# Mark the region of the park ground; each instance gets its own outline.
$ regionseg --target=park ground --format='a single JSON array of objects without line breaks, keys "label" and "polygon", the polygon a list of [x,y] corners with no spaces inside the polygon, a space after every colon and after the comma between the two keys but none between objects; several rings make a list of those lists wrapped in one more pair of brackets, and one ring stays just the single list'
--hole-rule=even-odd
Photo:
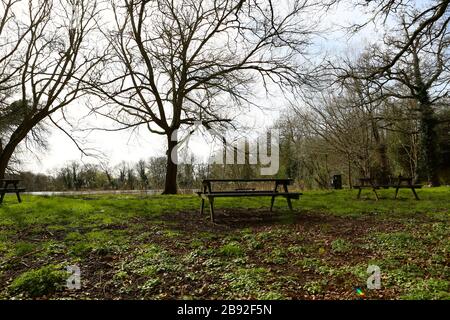
[{"label": "park ground", "polygon": [[[0,209],[0,299],[34,298],[39,299],[358,299],[356,288],[362,288],[366,299],[450,299],[449,279],[450,225],[450,187],[419,189],[420,201],[416,201],[409,190],[401,190],[399,200],[393,200],[393,190],[381,190],[382,199],[377,202],[368,190],[361,200],[356,200],[356,191],[305,191],[302,198],[294,202],[295,212],[288,212],[284,199],[277,199],[275,212],[268,211],[269,198],[216,199],[217,224],[212,224],[207,216],[199,215],[200,200],[195,196],[135,196],[114,195],[67,197],[52,197],[24,196],[23,203],[18,204],[13,196],[8,196]],[[65,285],[68,274],[63,270],[70,265],[78,265],[81,271],[81,290],[68,290]],[[381,290],[366,290],[368,265],[378,265],[381,272]]]}]

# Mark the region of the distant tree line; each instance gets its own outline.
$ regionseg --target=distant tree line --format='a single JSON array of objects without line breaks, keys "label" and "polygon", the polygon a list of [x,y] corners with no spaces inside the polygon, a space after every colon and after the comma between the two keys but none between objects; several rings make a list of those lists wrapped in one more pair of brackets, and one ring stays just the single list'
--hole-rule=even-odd
[{"label": "distant tree line", "polygon": [[[135,163],[122,162],[114,167],[107,164],[103,164],[84,163],[73,161],[60,168],[55,169],[53,174],[38,174],[27,171],[18,173],[12,176],[20,178],[28,191],[71,191],[94,190],[133,190],[162,189],[164,185],[166,157],[154,157],[147,160],[140,160]],[[181,165],[178,175],[179,183],[179,188],[191,188],[195,185],[197,181],[201,181],[201,168],[195,168],[195,165]]]},{"label": "distant tree line", "polygon": [[[127,162],[122,162],[114,166],[103,163],[97,164],[72,161],[62,167],[54,169],[52,174],[35,173],[28,171],[17,172],[6,177],[21,179],[24,186],[30,191],[72,191],[95,190],[162,190],[165,184],[166,168],[167,159],[164,155],[159,157],[152,157],[146,160],[142,159],[135,163]],[[246,164],[213,164],[193,162],[178,165],[177,180],[177,189],[201,189],[202,180],[208,178],[248,178],[259,177],[259,166]]]}]

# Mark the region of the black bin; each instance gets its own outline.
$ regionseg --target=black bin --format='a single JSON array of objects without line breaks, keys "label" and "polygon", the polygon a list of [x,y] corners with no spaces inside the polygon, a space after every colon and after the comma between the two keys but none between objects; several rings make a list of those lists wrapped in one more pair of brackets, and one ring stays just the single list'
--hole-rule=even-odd
[{"label": "black bin", "polygon": [[333,175],[332,180],[332,187],[335,189],[342,189],[342,175]]}]

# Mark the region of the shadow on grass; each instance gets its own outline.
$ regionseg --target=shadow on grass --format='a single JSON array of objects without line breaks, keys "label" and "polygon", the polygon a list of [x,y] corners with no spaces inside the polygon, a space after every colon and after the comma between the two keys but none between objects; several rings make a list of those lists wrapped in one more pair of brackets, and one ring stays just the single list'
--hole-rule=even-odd
[{"label": "shadow on grass", "polygon": [[212,223],[210,219],[210,214],[207,209],[203,215],[194,211],[185,211],[173,213],[167,213],[157,218],[167,223],[172,224],[174,228],[189,229],[219,228],[232,229],[242,229],[257,226],[269,226],[283,224],[291,224],[296,222],[296,221],[302,213],[298,211],[291,212],[284,210],[277,210],[272,212],[268,209],[234,209],[223,209],[215,210],[215,223]]}]

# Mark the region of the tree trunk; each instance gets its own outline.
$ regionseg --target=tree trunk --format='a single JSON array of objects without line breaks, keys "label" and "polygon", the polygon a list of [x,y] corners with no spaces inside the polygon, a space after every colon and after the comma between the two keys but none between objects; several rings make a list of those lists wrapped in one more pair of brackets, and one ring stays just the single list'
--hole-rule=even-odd
[{"label": "tree trunk", "polygon": [[438,170],[439,166],[438,145],[437,141],[438,137],[436,130],[437,120],[433,108],[428,104],[420,104],[420,111],[421,115],[420,120],[420,133],[421,155],[420,153],[421,170],[424,174],[430,186],[435,187],[440,185]]},{"label": "tree trunk", "polygon": [[375,176],[378,182],[382,184],[388,184],[389,182],[390,171],[387,153],[387,147],[382,138],[379,131],[378,125],[371,114],[371,119],[372,131],[376,146],[377,161],[379,165],[379,172]]},{"label": "tree trunk", "polygon": [[168,137],[167,161],[166,168],[165,185],[164,190],[162,194],[177,194],[177,171],[178,167],[176,154],[173,155],[175,159],[172,158],[172,153],[178,142],[171,140],[171,134],[169,134]]},{"label": "tree trunk", "polygon": [[6,170],[14,152],[19,144],[25,139],[27,135],[33,128],[37,124],[45,117],[36,116],[36,117],[29,121],[25,121],[19,125],[11,135],[7,143],[0,152],[0,179],[4,179],[6,172]]},{"label": "tree trunk", "polygon": [[379,182],[383,184],[388,184],[389,182],[389,177],[391,174],[388,162],[387,149],[387,148],[386,144],[382,142],[378,144],[377,148],[377,152],[379,160],[380,166],[380,180]]},{"label": "tree trunk", "polygon": [[4,179],[5,178],[6,170],[7,167],[10,159],[3,155],[3,152],[0,156],[0,179]]},{"label": "tree trunk", "polygon": [[348,154],[347,158],[348,156],[348,180],[349,188],[352,189],[353,187],[352,175],[351,164],[350,156]]},{"label": "tree trunk", "polygon": [[19,143],[15,143],[9,142],[1,152],[0,155],[0,179],[4,179],[6,174],[6,170],[14,151],[18,144]]}]

